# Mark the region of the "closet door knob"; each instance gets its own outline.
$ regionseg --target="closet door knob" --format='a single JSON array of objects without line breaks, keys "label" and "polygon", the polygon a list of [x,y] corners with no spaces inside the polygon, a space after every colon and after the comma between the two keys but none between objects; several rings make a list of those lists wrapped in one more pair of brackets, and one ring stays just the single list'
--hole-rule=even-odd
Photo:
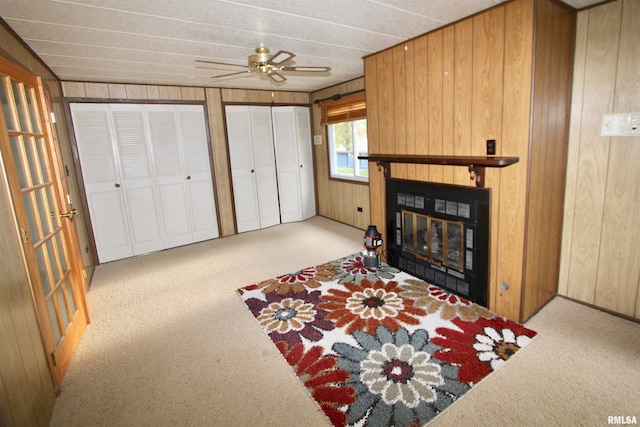
[{"label": "closet door knob", "polygon": [[301,168],[304,166],[301,164],[300,167]]},{"label": "closet door knob", "polygon": [[115,185],[115,188],[120,188],[120,184],[119,183],[115,183],[114,187]]},{"label": "closet door knob", "polygon": [[190,180],[191,178],[190,174],[189,176],[188,174],[186,177],[187,180]]},{"label": "closet door knob", "polygon": [[249,172],[254,173],[254,169],[250,169],[252,170]]}]

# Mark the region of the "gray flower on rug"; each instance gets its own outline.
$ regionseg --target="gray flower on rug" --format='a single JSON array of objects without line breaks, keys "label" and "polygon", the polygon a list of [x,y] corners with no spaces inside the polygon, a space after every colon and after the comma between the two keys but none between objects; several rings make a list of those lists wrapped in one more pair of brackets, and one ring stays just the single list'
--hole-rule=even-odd
[{"label": "gray flower on rug", "polygon": [[458,367],[444,363],[431,355],[442,348],[429,342],[428,331],[420,329],[411,334],[404,328],[399,328],[395,334],[384,326],[378,326],[375,336],[363,331],[354,331],[353,336],[359,345],[358,347],[345,343],[335,343],[332,348],[339,359],[338,367],[350,372],[350,379],[345,383],[356,390],[357,400],[347,409],[348,423],[353,424],[366,420],[365,425],[383,425],[406,426],[427,423],[459,397],[469,390],[471,386],[458,382]]},{"label": "gray flower on rug", "polygon": [[369,267],[365,266],[363,257],[361,253],[356,253],[349,256],[341,258],[330,263],[336,270],[336,274],[331,278],[341,284],[348,282],[358,283],[364,279],[374,282],[381,279],[393,279],[400,270],[387,264],[381,263],[379,267]]}]

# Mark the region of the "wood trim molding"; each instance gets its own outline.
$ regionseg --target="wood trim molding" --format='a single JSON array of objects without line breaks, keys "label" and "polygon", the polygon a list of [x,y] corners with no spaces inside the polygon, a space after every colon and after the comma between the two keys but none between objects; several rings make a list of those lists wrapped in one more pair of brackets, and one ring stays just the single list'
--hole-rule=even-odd
[{"label": "wood trim molding", "polygon": [[484,188],[484,171],[486,167],[505,167],[518,162],[518,157],[469,156],[422,155],[368,155],[366,156],[358,156],[358,159],[378,162],[378,166],[384,169],[384,176],[388,179],[391,175],[391,163],[416,164],[429,164],[459,166],[467,166],[468,168],[471,180],[475,180],[477,188]]}]

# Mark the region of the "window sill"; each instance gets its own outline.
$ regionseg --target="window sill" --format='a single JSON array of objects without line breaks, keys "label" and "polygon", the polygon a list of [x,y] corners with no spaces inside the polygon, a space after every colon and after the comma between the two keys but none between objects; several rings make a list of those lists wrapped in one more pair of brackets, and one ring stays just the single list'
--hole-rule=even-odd
[{"label": "window sill", "polygon": [[340,177],[335,177],[330,175],[328,180],[344,183],[354,184],[363,185],[368,185],[369,181],[358,180]]}]

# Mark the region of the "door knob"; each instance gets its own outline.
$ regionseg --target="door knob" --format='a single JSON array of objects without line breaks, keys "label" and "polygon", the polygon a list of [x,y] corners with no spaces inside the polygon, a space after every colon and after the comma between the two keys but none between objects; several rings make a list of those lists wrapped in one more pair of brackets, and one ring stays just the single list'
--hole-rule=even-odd
[{"label": "door knob", "polygon": [[250,169],[252,170],[249,172],[254,173],[254,169]]},{"label": "door knob", "polygon": [[120,188],[120,184],[119,183],[115,183],[114,187],[115,185],[115,188]]},{"label": "door knob", "polygon": [[60,215],[59,215],[61,219],[66,218],[71,219],[69,220],[73,221],[73,217],[77,214],[77,210],[75,209],[76,208],[72,209],[66,213],[60,213]]},{"label": "door knob", "polygon": [[189,176],[188,174],[186,177],[187,180],[190,180],[191,178],[190,174]]}]

